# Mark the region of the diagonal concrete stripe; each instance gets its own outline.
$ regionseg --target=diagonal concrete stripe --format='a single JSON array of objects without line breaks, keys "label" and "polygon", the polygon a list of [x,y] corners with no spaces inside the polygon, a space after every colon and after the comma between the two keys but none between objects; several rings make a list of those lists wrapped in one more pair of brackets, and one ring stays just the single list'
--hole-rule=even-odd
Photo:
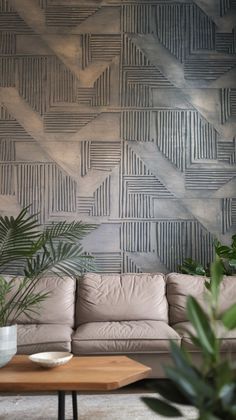
[{"label": "diagonal concrete stripe", "polygon": [[[161,261],[157,253],[157,249],[155,249],[153,249],[153,252],[144,253],[128,252],[126,253],[135,264],[143,270],[143,272],[153,272],[158,271],[164,273],[168,271],[166,267]],[[155,248],[156,248],[156,241],[153,241],[155,246]]]},{"label": "diagonal concrete stripe", "polygon": [[[180,63],[153,35],[133,35],[132,38],[136,45],[142,50],[153,65],[157,66],[164,76],[172,82],[177,88],[181,89],[183,98],[203,116],[207,121],[213,125],[220,134],[228,139],[232,139],[235,136],[236,124],[231,122],[230,124],[221,125],[219,119],[219,88],[223,84],[220,82],[221,78],[218,79],[212,83],[201,81],[202,86],[193,82],[187,81],[184,78],[184,71],[183,64]],[[232,85],[232,77],[236,74],[236,70],[234,69],[222,76],[223,80],[230,80]],[[234,87],[235,82],[233,82]]]},{"label": "diagonal concrete stripe", "polygon": [[[132,148],[142,159],[147,166],[152,172],[155,175],[159,178],[170,191],[174,193],[179,202],[176,202],[176,206],[182,206],[189,212],[210,232],[214,234],[219,231],[219,222],[220,214],[219,205],[214,211],[214,216],[212,216],[212,212],[206,212],[202,214],[198,209],[197,202],[199,205],[199,201],[203,203],[206,198],[209,198],[214,194],[209,191],[205,191],[205,197],[202,191],[185,191],[185,183],[184,174],[178,171],[157,149],[152,143],[144,143],[132,142]],[[215,202],[218,203],[219,199]]]},{"label": "diagonal concrete stripe", "polygon": [[219,119],[219,114],[220,98],[219,89],[214,88],[202,89],[195,89],[183,89],[182,92],[183,97],[214,127],[219,134],[223,137],[222,142],[224,139],[231,140],[235,136],[236,130],[236,123],[232,122],[221,125]]},{"label": "diagonal concrete stripe", "polygon": [[37,3],[30,0],[11,0],[12,5],[16,11],[21,17],[46,43],[53,53],[57,55],[70,70],[79,78],[80,74],[78,66],[78,58],[80,51],[80,47],[79,43],[78,36],[68,35],[69,36],[58,35],[48,32],[48,28],[46,27],[45,22],[44,14],[42,10]]},{"label": "diagonal concrete stripe", "polygon": [[[62,135],[52,135],[51,134],[49,138],[45,133],[43,127],[43,122],[39,115],[35,112],[32,109],[19,95],[15,88],[0,88],[0,102],[4,104],[8,110],[16,119],[29,134],[33,137],[46,153],[48,157],[49,161],[54,161],[69,175],[74,179],[78,173],[78,165],[77,161],[73,166],[73,160],[72,163],[68,157],[68,162],[63,158],[66,156],[61,156],[57,153],[57,149],[54,144],[62,140]],[[75,151],[71,150],[72,155],[75,154]],[[64,137],[64,142],[69,136]],[[76,144],[76,149],[78,146]]]},{"label": "diagonal concrete stripe", "polygon": [[[160,151],[158,151],[157,147],[151,143],[142,143],[133,141],[129,143],[131,147],[141,158],[150,170],[174,195],[179,198],[185,197],[186,194],[185,189],[185,185],[184,174],[177,170],[163,155]],[[189,197],[189,191],[188,194]]]},{"label": "diagonal concrete stripe", "polygon": [[152,64],[156,66],[168,80],[172,82],[177,88],[181,88],[189,86],[186,82],[184,78],[184,65],[179,62],[158,40],[157,38],[152,35],[145,35],[130,35],[130,37],[137,46],[141,49]]},{"label": "diagonal concrete stripe", "polygon": [[231,29],[233,29],[235,25],[236,18],[236,14],[232,12],[228,13],[221,17],[219,14],[219,6],[217,9],[216,4],[216,0],[194,0],[195,3],[214,21],[217,27],[217,30],[219,30],[222,32],[229,32],[231,27]]},{"label": "diagonal concrete stripe", "polygon": [[[88,195],[93,192],[98,188],[108,175],[108,171],[98,171],[93,169],[85,176],[81,178],[79,161],[80,159],[80,142],[68,140],[68,133],[61,135],[52,134],[48,135],[43,131],[43,121],[19,95],[15,88],[0,88],[0,103],[3,103],[9,111],[29,134],[34,138],[47,155],[49,161],[52,161],[59,165],[66,173],[79,182],[80,187],[79,192],[80,195]],[[60,148],[57,147],[58,142],[60,142]],[[61,147],[63,147],[63,154],[61,151]]]},{"label": "diagonal concrete stripe", "polygon": [[80,178],[79,183],[79,196],[83,196],[88,197],[92,196],[96,189],[100,187],[103,182],[107,177],[110,172],[106,171],[101,171],[93,169],[91,169],[85,176]]},{"label": "diagonal concrete stripe", "polygon": [[81,69],[79,65],[81,61],[81,54],[82,54],[79,35],[75,34],[56,34],[49,28],[45,24],[45,19],[43,11],[37,4],[31,0],[10,0],[12,5],[16,11],[27,24],[29,26],[37,33],[52,51],[65,65],[69,69],[75,74],[81,87],[92,87],[94,83],[99,76],[105,69],[110,62],[100,62],[92,63],[84,70]]}]

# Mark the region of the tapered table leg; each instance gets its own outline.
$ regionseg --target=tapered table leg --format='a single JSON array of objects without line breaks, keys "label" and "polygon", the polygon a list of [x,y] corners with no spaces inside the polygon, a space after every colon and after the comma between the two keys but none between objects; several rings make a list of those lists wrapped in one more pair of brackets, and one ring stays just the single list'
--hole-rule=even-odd
[{"label": "tapered table leg", "polygon": [[77,393],[76,391],[72,391],[72,398],[73,414],[73,420],[78,420],[78,415],[77,400]]},{"label": "tapered table leg", "polygon": [[65,392],[63,391],[58,391],[58,420],[65,420]]}]

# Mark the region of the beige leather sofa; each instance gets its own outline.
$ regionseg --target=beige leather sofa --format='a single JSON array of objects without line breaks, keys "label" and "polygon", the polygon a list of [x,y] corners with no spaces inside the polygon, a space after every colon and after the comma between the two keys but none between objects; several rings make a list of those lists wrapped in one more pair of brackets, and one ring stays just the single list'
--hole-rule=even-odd
[{"label": "beige leather sofa", "polygon": [[[184,345],[192,352],[193,358],[197,364],[199,357],[199,352],[193,346],[189,338],[191,326],[186,317],[186,296],[190,294],[196,297],[207,310],[207,303],[204,297],[204,277],[196,277],[173,273],[166,275],[159,273],[112,275],[104,275],[89,273],[76,282],[68,278],[48,278],[40,281],[38,289],[50,291],[50,296],[42,303],[38,314],[32,320],[22,315],[18,325],[18,354],[27,354],[43,351],[71,351],[76,355],[84,355],[125,354],[152,367],[152,377],[163,377],[164,373],[162,366],[171,362],[169,347],[170,340],[174,340],[179,345]],[[236,301],[236,277],[225,277],[221,289],[221,308],[225,309]],[[223,346],[223,353],[231,352],[234,358],[236,354],[236,330],[224,335]],[[219,337],[225,334],[219,325]]]}]

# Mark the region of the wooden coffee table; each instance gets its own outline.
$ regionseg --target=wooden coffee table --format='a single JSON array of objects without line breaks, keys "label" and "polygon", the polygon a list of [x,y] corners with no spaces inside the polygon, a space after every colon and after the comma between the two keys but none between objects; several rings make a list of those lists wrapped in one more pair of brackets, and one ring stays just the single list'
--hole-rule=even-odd
[{"label": "wooden coffee table", "polygon": [[15,356],[9,364],[0,369],[0,392],[25,392],[58,391],[58,420],[65,420],[65,391],[70,391],[72,394],[73,416],[73,420],[78,420],[77,399],[77,391],[105,391],[114,390],[137,381],[146,378],[152,369],[143,365],[125,356],[99,356],[95,357],[91,356],[74,357],[65,365],[50,369],[43,368],[30,361],[27,356]]}]

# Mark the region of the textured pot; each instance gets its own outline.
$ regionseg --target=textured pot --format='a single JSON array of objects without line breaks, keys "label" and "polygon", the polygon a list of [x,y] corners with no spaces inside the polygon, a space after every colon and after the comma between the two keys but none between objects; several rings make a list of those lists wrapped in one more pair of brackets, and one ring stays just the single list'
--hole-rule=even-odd
[{"label": "textured pot", "polygon": [[0,367],[2,367],[6,365],[12,358],[16,353],[17,351],[17,325],[13,325],[11,326],[0,327]]}]

